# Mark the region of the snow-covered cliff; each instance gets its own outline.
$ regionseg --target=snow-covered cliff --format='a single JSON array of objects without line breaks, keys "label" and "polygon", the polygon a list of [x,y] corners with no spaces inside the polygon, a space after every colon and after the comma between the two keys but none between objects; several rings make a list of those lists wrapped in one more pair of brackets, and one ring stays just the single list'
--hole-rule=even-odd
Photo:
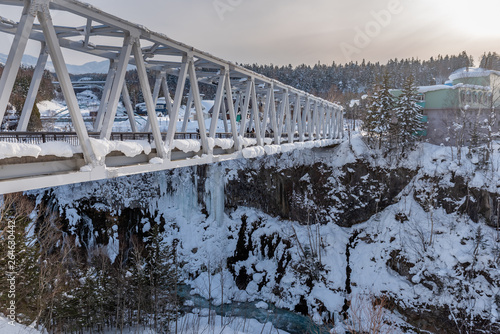
[{"label": "snow-covered cliff", "polygon": [[313,322],[329,325],[337,330],[360,329],[374,321],[397,332],[425,330],[435,333],[459,333],[467,330],[493,332],[499,329],[497,310],[500,306],[500,237],[497,230],[500,155],[492,156],[490,165],[480,166],[473,155],[464,154],[459,161],[451,148],[423,144],[405,159],[391,161],[367,149],[360,137],[334,148],[295,151],[248,160],[244,159],[210,166],[191,168],[70,186],[30,193],[39,201],[56,208],[65,223],[64,229],[75,237],[75,245],[89,252],[102,245],[113,262],[130,247],[129,239],[134,235],[147,243],[154,225],[161,226],[163,241],[175,245],[183,282],[190,285],[193,293],[211,300],[213,305],[261,301],[310,316]]}]

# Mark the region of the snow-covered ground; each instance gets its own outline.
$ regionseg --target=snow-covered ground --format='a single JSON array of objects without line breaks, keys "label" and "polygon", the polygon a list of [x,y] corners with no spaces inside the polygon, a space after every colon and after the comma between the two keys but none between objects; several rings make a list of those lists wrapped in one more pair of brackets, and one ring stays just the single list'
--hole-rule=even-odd
[{"label": "snow-covered ground", "polygon": [[210,318],[208,317],[209,313],[209,309],[203,309],[195,314],[188,314],[180,318],[177,322],[177,327],[178,333],[207,334],[235,334],[266,333],[287,334],[287,332],[275,328],[271,322],[261,323],[253,319],[246,319],[234,317],[222,317],[214,315]]},{"label": "snow-covered ground", "polygon": [[[195,313],[187,314],[178,319],[177,324],[177,331],[175,331],[175,324],[172,324],[172,329],[174,333],[183,334],[243,334],[266,333],[287,334],[287,332],[277,329],[269,322],[265,323],[261,323],[253,319],[247,319],[236,317],[223,317],[215,315],[209,316],[209,309],[202,309]],[[17,323],[0,316],[0,334],[42,334],[46,333],[42,328],[42,330]],[[157,332],[151,329],[140,326],[131,328],[127,327],[120,333],[127,334],[157,334]],[[103,334],[111,334],[116,333],[116,329],[103,330]]]},{"label": "snow-covered ground", "polygon": [[16,322],[12,322],[12,321],[0,315],[0,334],[42,334],[43,332],[36,328],[23,325]]}]

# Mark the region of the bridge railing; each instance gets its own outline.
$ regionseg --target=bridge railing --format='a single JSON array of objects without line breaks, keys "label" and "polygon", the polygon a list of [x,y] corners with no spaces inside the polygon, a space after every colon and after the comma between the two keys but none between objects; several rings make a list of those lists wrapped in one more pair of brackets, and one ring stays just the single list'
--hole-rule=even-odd
[{"label": "bridge railing", "polygon": [[58,132],[45,132],[41,133],[35,132],[2,132],[0,135],[0,141],[3,142],[16,143],[33,144],[37,145],[49,142],[65,142],[70,144],[76,146],[80,145],[78,137],[76,133]]},{"label": "bridge railing", "polygon": [[[80,145],[79,139],[76,132],[0,132],[0,142],[20,143],[37,145],[50,142],[64,142],[74,146]],[[124,141],[145,140],[151,143],[155,142],[152,133],[143,132],[141,133],[121,132],[113,132],[110,137],[110,141]],[[201,133],[181,132],[175,134],[174,139],[180,140],[183,139],[190,139],[201,140]],[[232,138],[232,133],[216,133],[214,138],[227,139]],[[89,132],[89,137],[92,138],[99,139],[101,135],[97,132]],[[254,134],[247,134],[249,138],[255,138]],[[164,138],[168,133],[162,133]]]}]

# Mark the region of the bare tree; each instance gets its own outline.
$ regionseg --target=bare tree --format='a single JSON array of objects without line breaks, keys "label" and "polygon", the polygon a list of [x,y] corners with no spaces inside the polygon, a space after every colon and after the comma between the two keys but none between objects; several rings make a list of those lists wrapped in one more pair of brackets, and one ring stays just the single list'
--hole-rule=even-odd
[{"label": "bare tree", "polygon": [[352,334],[363,333],[369,333],[388,334],[396,332],[394,326],[387,320],[386,313],[386,309],[388,305],[387,298],[385,297],[378,298],[372,295],[356,295],[351,299],[348,314],[348,318],[344,321],[344,325],[348,332]]}]

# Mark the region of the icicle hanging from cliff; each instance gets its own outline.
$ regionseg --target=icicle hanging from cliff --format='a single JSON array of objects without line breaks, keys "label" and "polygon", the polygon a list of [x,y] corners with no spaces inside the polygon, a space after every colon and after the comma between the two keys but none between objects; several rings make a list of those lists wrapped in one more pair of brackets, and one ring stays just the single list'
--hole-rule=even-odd
[{"label": "icicle hanging from cliff", "polygon": [[172,200],[181,211],[183,216],[188,220],[194,210],[198,211],[199,209],[198,203],[197,186],[196,181],[192,178],[196,179],[195,175],[193,178],[194,171],[183,170],[183,173],[174,174],[172,184],[175,190]]},{"label": "icicle hanging from cliff", "polygon": [[223,172],[222,168],[219,164],[215,164],[208,167],[207,178],[205,182],[205,195],[204,201],[206,204],[208,212],[211,218],[218,223],[219,226],[223,225],[224,219],[225,197],[223,176]]}]

